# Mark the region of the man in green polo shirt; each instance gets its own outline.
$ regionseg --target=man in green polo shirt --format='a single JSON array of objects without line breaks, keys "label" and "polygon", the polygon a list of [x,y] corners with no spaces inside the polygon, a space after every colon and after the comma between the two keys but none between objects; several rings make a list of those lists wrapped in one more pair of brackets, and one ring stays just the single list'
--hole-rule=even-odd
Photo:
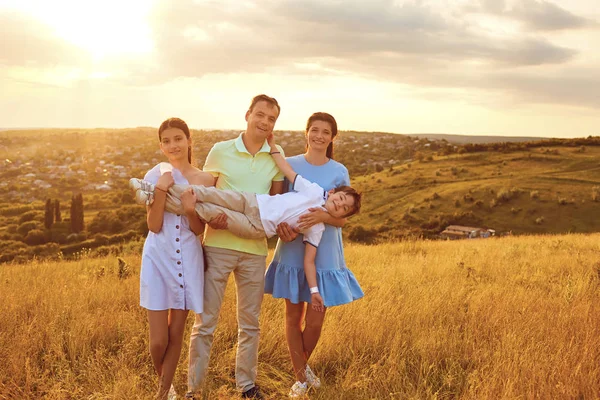
[{"label": "man in green polo shirt", "polygon": [[[236,281],[238,320],[238,344],[236,360],[236,385],[244,398],[263,398],[255,382],[257,374],[259,331],[259,316],[264,290],[264,278],[267,250],[266,239],[255,240],[239,238],[226,230],[212,228],[220,224],[211,223],[206,229],[204,240],[204,249],[207,266],[205,278],[203,314],[197,314],[190,341],[188,379],[188,397],[199,390],[206,375],[213,338],[229,275],[233,272]],[[283,192],[283,176],[270,155],[270,148],[265,139],[272,132],[281,109],[275,99],[265,95],[254,96],[246,115],[247,129],[235,139],[216,143],[209,152],[203,170],[212,174],[217,188],[261,194],[278,194]]]}]

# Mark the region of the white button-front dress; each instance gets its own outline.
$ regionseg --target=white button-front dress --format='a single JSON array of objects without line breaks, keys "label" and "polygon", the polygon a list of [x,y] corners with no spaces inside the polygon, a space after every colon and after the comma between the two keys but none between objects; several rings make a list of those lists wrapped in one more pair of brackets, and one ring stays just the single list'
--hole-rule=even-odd
[{"label": "white button-front dress", "polygon": [[[196,313],[202,313],[203,307],[204,267],[202,246],[199,238],[190,230],[186,216],[173,214],[165,211],[162,228],[158,233],[149,232],[143,248],[140,278],[140,305],[149,310],[164,310],[171,309],[192,310]],[[158,164],[146,174],[144,179],[156,185],[160,174],[160,170]],[[173,169],[172,174],[176,184],[190,184],[178,169]]]}]

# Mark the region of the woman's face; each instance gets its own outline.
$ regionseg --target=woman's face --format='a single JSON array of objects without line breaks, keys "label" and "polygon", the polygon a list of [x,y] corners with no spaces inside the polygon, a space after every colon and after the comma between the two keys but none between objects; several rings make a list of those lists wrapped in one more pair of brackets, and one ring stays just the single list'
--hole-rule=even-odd
[{"label": "woman's face", "polygon": [[325,152],[327,148],[334,138],[333,139],[332,129],[330,123],[324,121],[316,120],[311,125],[306,133],[307,142],[309,149]]},{"label": "woman's face", "polygon": [[182,130],[178,128],[168,128],[161,133],[161,137],[160,148],[167,158],[171,161],[187,160],[188,154],[188,148],[191,144],[190,141]]}]

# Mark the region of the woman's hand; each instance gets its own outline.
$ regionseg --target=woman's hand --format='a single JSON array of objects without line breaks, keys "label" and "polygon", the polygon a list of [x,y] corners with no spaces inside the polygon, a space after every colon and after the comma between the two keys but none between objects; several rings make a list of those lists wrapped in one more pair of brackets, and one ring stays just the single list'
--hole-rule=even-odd
[{"label": "woman's hand", "polygon": [[299,233],[299,229],[290,227],[288,223],[284,222],[283,222],[278,225],[276,230],[277,234],[282,241],[285,242],[291,242],[295,240]]},{"label": "woman's hand", "polygon": [[275,143],[274,134],[272,133],[270,133],[267,137],[266,139],[269,146],[271,146],[271,148],[275,147]]},{"label": "woman's hand", "polygon": [[298,222],[299,226],[298,227],[300,231],[307,229],[319,223],[325,222],[326,218],[330,215],[326,211],[317,207],[309,208],[308,212],[304,214],[299,217]]},{"label": "woman's hand", "polygon": [[183,209],[186,214],[195,212],[195,206],[197,201],[197,197],[195,193],[192,188],[188,188],[188,189],[184,191],[181,195],[181,201]]},{"label": "woman's hand", "polygon": [[320,312],[324,312],[324,305],[323,300],[320,294],[321,293],[315,293],[311,294],[311,306],[313,310]]},{"label": "woman's hand", "polygon": [[219,230],[227,229],[228,226],[226,214],[223,213],[209,221],[208,224],[211,228]]},{"label": "woman's hand", "polygon": [[166,172],[160,176],[157,183],[155,187],[159,189],[159,190],[168,191],[170,187],[174,185],[174,180],[171,172]]}]

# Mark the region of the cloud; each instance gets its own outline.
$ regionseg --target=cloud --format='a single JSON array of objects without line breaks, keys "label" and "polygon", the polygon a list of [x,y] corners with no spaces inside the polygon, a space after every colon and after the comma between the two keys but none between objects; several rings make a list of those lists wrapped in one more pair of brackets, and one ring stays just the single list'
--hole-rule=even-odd
[{"label": "cloud", "polygon": [[[597,80],[591,75],[572,82],[566,74],[563,81],[552,82],[553,78],[544,68],[565,69],[578,54],[577,50],[553,43],[551,37],[541,37],[536,33],[538,29],[563,29],[579,27],[587,21],[549,2],[526,0],[514,4],[504,0],[474,0],[468,8],[453,5],[451,1],[338,0],[327,1],[307,0],[216,1],[210,0],[157,0],[149,21],[155,51],[151,54],[107,59],[93,65],[97,71],[110,71],[110,80],[116,84],[139,87],[160,84],[182,78],[203,78],[214,74],[235,75],[261,73],[272,74],[276,80],[286,76],[305,77],[332,75],[357,76],[379,81],[387,81],[419,88],[461,88],[502,91],[519,94],[536,101],[565,102],[598,106],[589,88]],[[17,66],[33,62],[45,65],[61,64],[84,68],[89,61],[86,54],[55,37],[48,27],[22,16],[0,15],[0,32],[7,35],[8,50],[0,54],[1,62]],[[522,22],[536,32],[509,31],[498,36],[465,16],[465,10],[471,13],[487,13]],[[558,89],[567,82],[573,83],[571,91]],[[544,93],[547,97],[528,94],[528,90]]]},{"label": "cloud", "polygon": [[[552,31],[574,29],[579,29],[597,25],[596,22],[574,14],[567,10],[558,6],[551,2],[543,0],[515,0],[510,7],[504,0],[480,0],[480,6],[479,10],[519,21],[532,31]],[[477,6],[471,10],[477,10]]]},{"label": "cloud", "polygon": [[[343,71],[351,67],[356,58],[369,59],[381,54],[397,57],[415,56],[457,63],[479,61],[491,67],[521,66],[565,63],[577,55],[575,50],[556,45],[545,39],[520,34],[509,37],[495,37],[467,23],[447,9],[430,6],[422,2],[399,4],[390,0],[324,2],[311,0],[300,2],[288,0],[265,0],[255,4],[248,2],[238,8],[229,3],[181,1],[169,2],[162,0],[154,11],[152,21],[156,51],[154,74],[147,79],[163,80],[170,76],[188,76],[197,77],[216,72],[227,73],[261,72],[283,66],[291,66],[299,62],[322,64],[325,68],[333,61]],[[375,63],[371,68],[376,72],[378,67]],[[170,25],[164,21],[178,21]]]}]

